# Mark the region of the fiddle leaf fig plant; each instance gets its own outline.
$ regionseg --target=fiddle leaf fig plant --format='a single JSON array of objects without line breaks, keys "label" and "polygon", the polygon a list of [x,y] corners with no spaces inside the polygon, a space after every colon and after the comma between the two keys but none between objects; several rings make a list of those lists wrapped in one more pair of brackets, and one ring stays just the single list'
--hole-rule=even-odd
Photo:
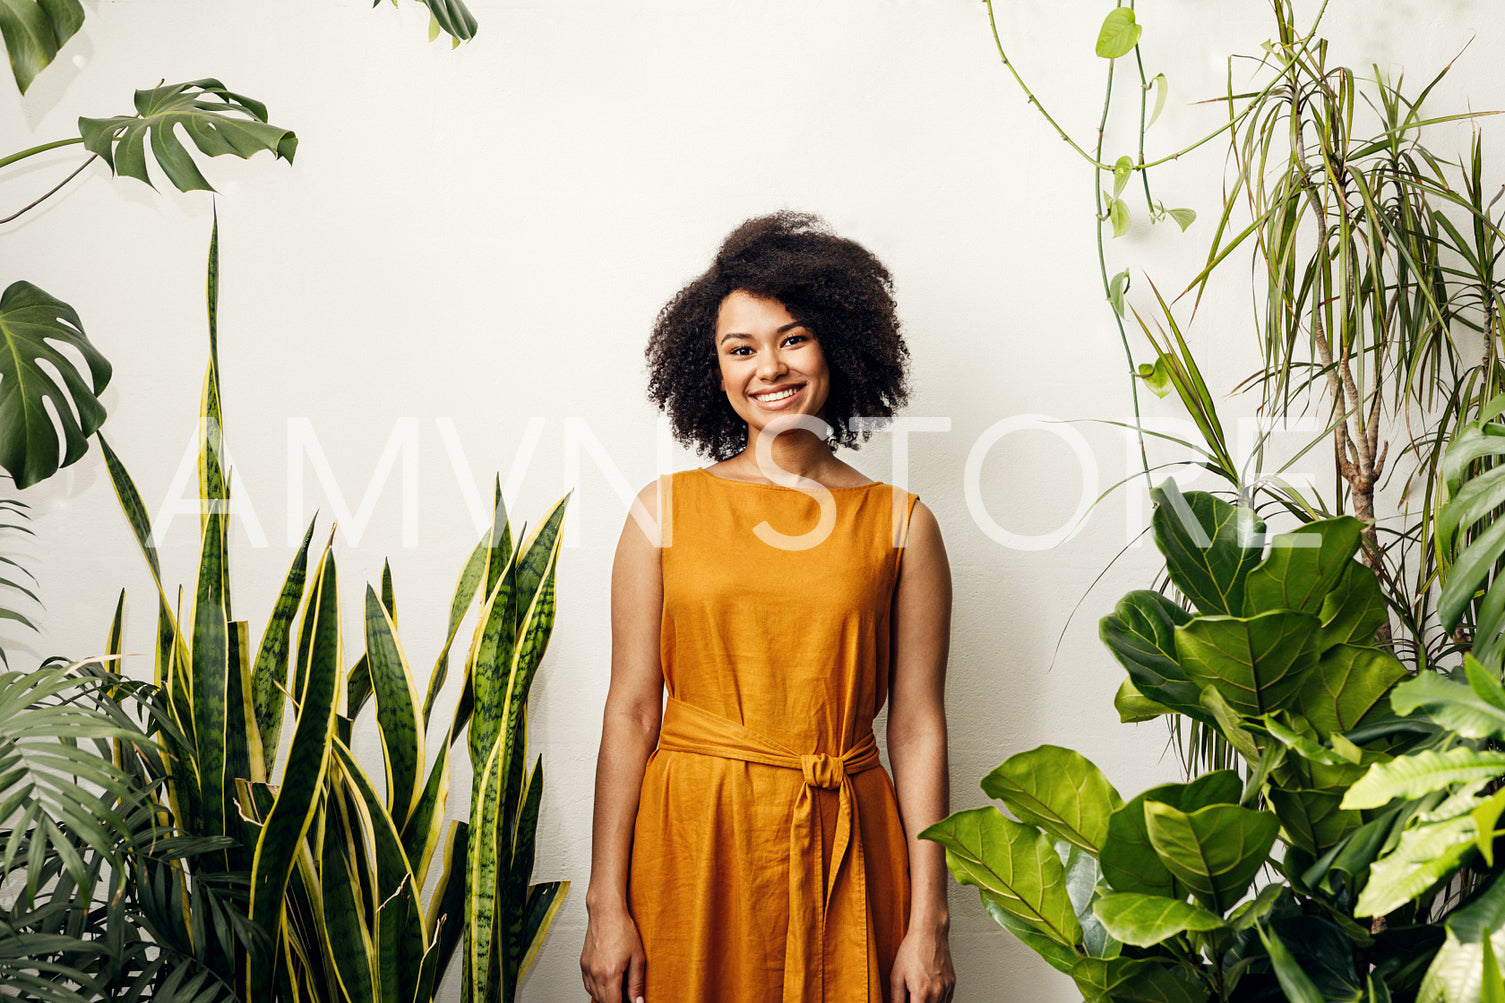
[{"label": "fiddle leaf fig plant", "polygon": [[[1367,771],[1381,773],[1438,732],[1435,725],[1392,713],[1387,697],[1408,674],[1392,653],[1375,644],[1383,610],[1372,572],[1356,560],[1363,528],[1351,517],[1320,520],[1271,537],[1253,512],[1202,492],[1183,494],[1170,480],[1154,491],[1153,531],[1173,583],[1191,609],[1153,591],[1130,592],[1101,623],[1101,638],[1128,673],[1119,701],[1137,719],[1165,715],[1190,719],[1217,731],[1242,760],[1242,770],[1216,769],[1181,783],[1160,785],[1125,802],[1098,767],[1073,750],[1047,745],[1009,757],[981,785],[1009,814],[989,806],[956,813],[921,834],[942,844],[956,880],[979,888],[988,912],[1053,966],[1071,976],[1086,1000],[1172,1002],[1265,999],[1286,991],[1327,1000],[1386,1000],[1414,995],[1441,936],[1379,939],[1353,905],[1378,882],[1391,897],[1412,886],[1368,867],[1390,847],[1416,865],[1410,882],[1434,881],[1456,869],[1456,857],[1421,863],[1426,850],[1453,840],[1470,847],[1480,819],[1458,801],[1429,840],[1405,835],[1417,813],[1385,807],[1386,798],[1350,793]],[[1463,788],[1505,768],[1497,754],[1464,764],[1477,772],[1455,779]]]}]

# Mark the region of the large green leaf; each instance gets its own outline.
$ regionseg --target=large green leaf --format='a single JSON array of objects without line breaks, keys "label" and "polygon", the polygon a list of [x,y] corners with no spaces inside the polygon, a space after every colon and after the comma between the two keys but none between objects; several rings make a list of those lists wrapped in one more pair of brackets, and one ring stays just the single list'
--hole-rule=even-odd
[{"label": "large green leaf", "polygon": [[1291,706],[1317,660],[1311,641],[1320,623],[1316,615],[1287,611],[1274,611],[1247,618],[1218,616],[1200,616],[1176,630],[1176,648],[1179,661],[1188,678],[1202,688],[1215,688],[1234,711],[1247,716],[1258,716]]},{"label": "large green leaf", "polygon": [[1341,805],[1344,795],[1343,789],[1309,789],[1273,785],[1267,792],[1270,804],[1279,819],[1289,841],[1314,857],[1319,857],[1363,824],[1359,812],[1342,810]]},{"label": "large green leaf", "polygon": [[[4,351],[0,355],[0,464],[23,489],[52,475],[58,468],[75,462],[87,452],[88,439],[103,423],[107,413],[98,399],[111,378],[110,362],[91,344],[74,309],[29,282],[17,281],[0,294],[0,334],[4,339]],[[81,354],[88,371],[87,379],[74,362],[59,346]],[[56,425],[48,409],[48,402],[56,416]]]},{"label": "large green leaf", "polygon": [[1386,623],[1388,613],[1375,571],[1356,561],[1349,561],[1343,574],[1324,600],[1320,614],[1322,625],[1318,635],[1319,646],[1324,649],[1339,644],[1349,643],[1364,646],[1372,644],[1380,627]]},{"label": "large green leaf", "polygon": [[1092,957],[1113,957],[1121,953],[1123,944],[1111,936],[1093,911],[1096,901],[1107,892],[1099,863],[1094,853],[1059,840],[1055,843],[1058,854],[1063,856],[1066,889],[1082,930],[1081,951]]},{"label": "large green leaf", "polygon": [[1059,972],[1070,975],[1077,962],[1082,956],[1072,947],[1062,944],[1033,924],[1016,915],[1002,904],[999,897],[984,889],[979,891],[985,911],[1004,929],[1013,935]]},{"label": "large green leaf", "polygon": [[1377,860],[1371,868],[1370,877],[1354,908],[1355,916],[1384,915],[1421,896],[1453,872],[1474,849],[1477,826],[1473,816],[1466,814],[1439,822],[1421,824],[1405,830],[1394,849]]},{"label": "large green leaf", "polygon": [[1485,963],[1485,944],[1489,945],[1491,954],[1498,956],[1505,952],[1505,882],[1496,876],[1485,891],[1468,904],[1448,915],[1446,921],[1446,942],[1433,959],[1424,979],[1419,1000],[1442,1001],[1479,999]]},{"label": "large green leaf", "polygon": [[1216,804],[1187,813],[1162,802],[1146,801],[1144,809],[1150,843],[1168,871],[1203,904],[1221,916],[1243,896],[1256,873],[1267,862],[1269,850],[1278,834],[1279,822],[1273,813],[1242,808],[1234,805]]},{"label": "large green leaf", "polygon": [[1346,809],[1362,809],[1379,807],[1396,797],[1417,798],[1434,791],[1444,790],[1452,785],[1477,781],[1487,781],[1505,773],[1505,752],[1479,750],[1463,746],[1442,751],[1427,750],[1371,765],[1367,773],[1350,788],[1342,803]]},{"label": "large green leaf", "polygon": [[311,520],[300,545],[293,558],[258,648],[252,675],[252,697],[256,719],[262,742],[266,771],[270,774],[274,768],[281,731],[285,704],[291,628],[302,599],[306,577],[308,551],[315,523]]},{"label": "large green leaf", "polygon": [[1264,525],[1250,509],[1232,506],[1210,494],[1196,491],[1183,496],[1173,481],[1168,480],[1151,492],[1155,505],[1153,525],[1156,542],[1167,562],[1167,570],[1172,582],[1204,614],[1241,615],[1245,608],[1245,578],[1262,558]]},{"label": "large green leaf", "polygon": [[1326,651],[1301,688],[1296,702],[1300,711],[1320,733],[1347,732],[1357,727],[1374,713],[1383,713],[1387,697],[1395,684],[1407,678],[1406,668],[1394,655],[1379,649],[1342,643]]},{"label": "large green leaf", "polygon": [[1112,613],[1100,622],[1099,637],[1128,672],[1138,692],[1149,699],[1200,720],[1207,718],[1198,701],[1199,688],[1188,679],[1175,655],[1175,629],[1191,620],[1193,616],[1157,592],[1146,590],[1136,590],[1125,595]]},{"label": "large green leaf", "polygon": [[1396,686],[1390,699],[1397,714],[1409,715],[1419,708],[1439,724],[1468,738],[1482,739],[1486,738],[1505,739],[1505,693],[1496,681],[1490,679],[1471,657],[1465,657],[1465,666],[1468,684],[1448,679],[1435,673],[1425,672]]},{"label": "large green leaf", "polygon": [[165,176],[179,191],[213,190],[176,134],[180,127],[201,152],[209,156],[232,154],[245,159],[263,150],[272,152],[275,157],[292,161],[298,141],[292,132],[269,124],[264,104],[227,90],[219,80],[205,79],[135,91],[136,114],[102,119],[79,118],[79,126],[86,148],[106,161],[118,173],[151,184],[146,165],[145,147],[149,137],[154,158]]},{"label": "large green leaf", "polygon": [[1148,790],[1128,802],[1110,817],[1107,838],[1100,853],[1100,861],[1105,878],[1114,891],[1162,895],[1173,898],[1184,897],[1185,892],[1180,889],[1150,843],[1145,815],[1145,802],[1152,800],[1176,806],[1186,812],[1215,804],[1236,804],[1242,795],[1243,785],[1235,771],[1223,770],[1206,774],[1189,783],[1164,785]]},{"label": "large green leaf", "polygon": [[1076,751],[1050,745],[1045,745],[1012,756],[983,779],[981,785],[985,793],[1002,802],[1023,822],[1039,826],[1049,834],[1096,854],[1107,834],[1109,816],[1122,805],[1122,799],[1096,766]]},{"label": "large green leaf", "polygon": [[1047,837],[1037,829],[1008,818],[994,808],[987,807],[954,813],[923,831],[920,836],[945,846],[947,865],[958,882],[988,891],[998,906],[1028,922],[1061,945],[1072,947],[1080,941],[1081,929],[1065,887],[1063,865]]},{"label": "large green leaf", "polygon": [[434,25],[451,37],[456,45],[474,37],[478,26],[476,20],[462,0],[423,0],[430,10]]},{"label": "large green leaf", "polygon": [[1267,932],[1263,925],[1256,924],[1255,929],[1268,954],[1284,996],[1291,1003],[1326,1003],[1323,996],[1307,974],[1297,963],[1278,936],[1271,932]]},{"label": "large green leaf", "polygon": [[1075,965],[1071,973],[1084,1000],[1106,1003],[1202,1003],[1209,997],[1209,988],[1186,964],[1162,957],[1139,959],[1120,957],[1111,959],[1083,958]]},{"label": "large green leaf", "polygon": [[1244,615],[1251,615],[1274,609],[1288,609],[1317,614],[1321,612],[1327,596],[1346,571],[1360,543],[1362,523],[1348,515],[1309,523],[1291,532],[1274,536],[1268,556],[1245,579]]},{"label": "large green leaf", "polygon": [[38,73],[52,61],[63,44],[77,32],[83,23],[85,15],[79,0],[0,0],[0,31],[3,35],[14,77],[20,91],[24,94]]},{"label": "large green leaf", "polygon": [[1139,947],[1150,947],[1178,934],[1188,931],[1209,931],[1222,928],[1227,924],[1222,918],[1195,904],[1161,896],[1132,893],[1112,893],[1099,899],[1094,906],[1094,912],[1113,936],[1124,943]]}]

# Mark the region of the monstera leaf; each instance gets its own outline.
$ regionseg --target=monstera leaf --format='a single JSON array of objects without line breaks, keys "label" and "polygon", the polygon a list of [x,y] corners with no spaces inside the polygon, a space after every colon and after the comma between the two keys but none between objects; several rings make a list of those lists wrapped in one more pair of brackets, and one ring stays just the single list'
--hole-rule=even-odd
[{"label": "monstera leaf", "polygon": [[233,154],[244,159],[264,150],[292,162],[298,141],[291,131],[268,124],[266,106],[250,98],[228,91],[219,80],[205,79],[134,92],[137,114],[103,119],[79,118],[79,126],[86,148],[106,161],[115,172],[151,184],[146,167],[145,146],[149,137],[154,158],[165,175],[179,191],[212,190],[176,134],[180,127],[202,153],[209,156]]},{"label": "monstera leaf", "polygon": [[52,61],[63,44],[77,32],[86,17],[78,0],[0,0],[0,32],[4,37],[14,77],[21,92],[25,93],[35,76]]},{"label": "monstera leaf", "polygon": [[[0,463],[22,489],[52,475],[57,469],[83,457],[89,440],[107,415],[98,398],[111,377],[111,365],[89,341],[73,308],[26,281],[11,284],[0,297],[0,333],[4,346],[0,356]],[[87,379],[58,345],[82,355],[89,374]],[[46,404],[50,399],[56,418],[56,426]]]}]

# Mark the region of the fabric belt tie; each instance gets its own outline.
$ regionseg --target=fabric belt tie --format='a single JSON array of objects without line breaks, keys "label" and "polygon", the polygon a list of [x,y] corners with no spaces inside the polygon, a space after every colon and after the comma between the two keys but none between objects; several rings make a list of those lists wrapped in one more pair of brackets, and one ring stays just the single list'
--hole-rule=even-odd
[{"label": "fabric belt tie", "polygon": [[[842,756],[798,753],[733,721],[672,697],[667,703],[659,735],[659,750],[703,755],[800,771],[804,781],[794,806],[789,833],[789,920],[784,963],[783,1003],[866,1003],[883,999],[867,900],[867,884],[858,809],[850,777],[881,765],[876,740],[870,731]],[[823,850],[814,789],[837,791],[839,807],[829,871],[823,884],[821,871]]]}]

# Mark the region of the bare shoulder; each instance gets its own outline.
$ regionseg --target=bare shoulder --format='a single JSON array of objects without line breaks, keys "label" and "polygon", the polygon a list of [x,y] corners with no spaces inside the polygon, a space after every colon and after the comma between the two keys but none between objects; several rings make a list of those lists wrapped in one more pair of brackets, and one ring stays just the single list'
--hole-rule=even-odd
[{"label": "bare shoulder", "polygon": [[921,580],[929,587],[933,587],[942,580],[949,582],[949,564],[939,523],[932,511],[922,501],[916,500],[912,508],[905,548],[900,561],[900,582]]},{"label": "bare shoulder", "polygon": [[939,523],[931,509],[917,498],[912,508],[906,546],[911,549],[932,547],[944,550],[941,529]]},{"label": "bare shoulder", "polygon": [[655,478],[644,486],[637,494],[630,505],[625,520],[618,550],[620,555],[625,551],[657,551],[661,546],[661,527],[665,516],[661,508],[668,494],[661,491],[661,478]]}]

